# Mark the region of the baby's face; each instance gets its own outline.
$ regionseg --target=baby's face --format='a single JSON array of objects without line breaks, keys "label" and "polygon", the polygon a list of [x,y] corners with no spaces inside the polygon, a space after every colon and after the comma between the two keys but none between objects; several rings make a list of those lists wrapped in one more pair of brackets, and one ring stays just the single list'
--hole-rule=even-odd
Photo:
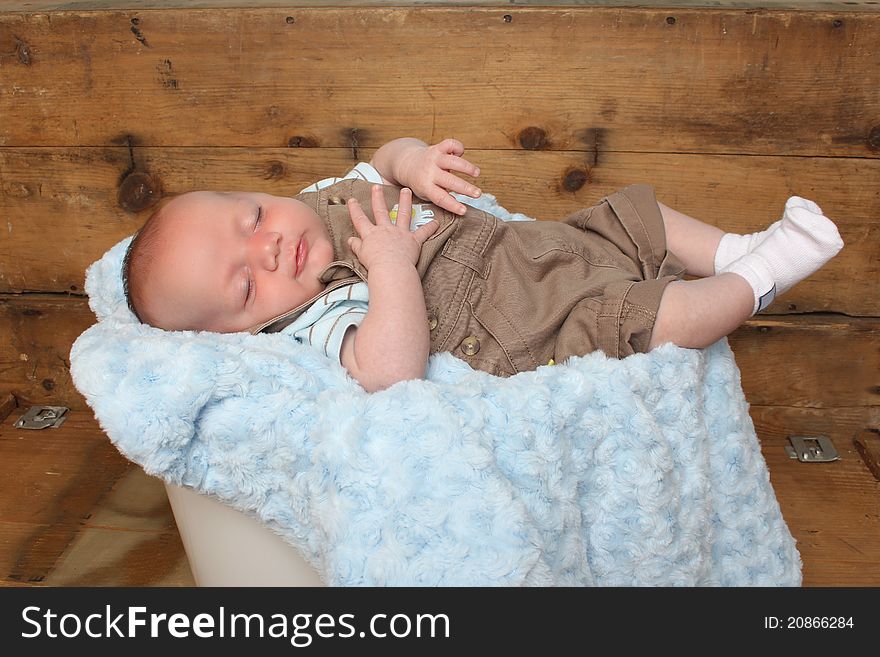
[{"label": "baby's face", "polygon": [[317,278],[332,260],[333,250],[324,224],[308,206],[292,198],[245,192],[193,192],[173,199],[165,209],[160,227],[158,253],[145,297],[146,321],[170,330],[196,329],[223,332],[242,331],[306,302],[326,287]]}]

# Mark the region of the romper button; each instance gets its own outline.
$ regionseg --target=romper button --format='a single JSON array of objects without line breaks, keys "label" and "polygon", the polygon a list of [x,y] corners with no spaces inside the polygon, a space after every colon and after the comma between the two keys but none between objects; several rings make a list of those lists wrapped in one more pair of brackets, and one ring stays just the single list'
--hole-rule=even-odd
[{"label": "romper button", "polygon": [[343,205],[344,203],[343,199],[337,195],[333,195],[328,198],[328,200],[329,204],[334,205]]},{"label": "romper button", "polygon": [[461,349],[466,355],[471,356],[476,354],[480,349],[480,343],[478,339],[474,336],[467,336],[462,342],[460,346]]},{"label": "romper button", "polygon": [[436,316],[433,312],[430,312],[427,317],[429,328],[431,331],[435,330],[438,325],[438,320]]}]

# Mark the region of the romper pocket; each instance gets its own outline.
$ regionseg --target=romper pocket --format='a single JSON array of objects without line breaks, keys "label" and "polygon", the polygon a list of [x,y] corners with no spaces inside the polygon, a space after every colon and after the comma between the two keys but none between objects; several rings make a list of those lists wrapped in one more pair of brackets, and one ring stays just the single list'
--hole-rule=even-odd
[{"label": "romper pocket", "polygon": [[592,267],[617,267],[620,263],[619,250],[601,236],[588,234],[572,226],[556,222],[535,222],[521,227],[517,225],[512,232],[520,245],[520,249],[534,261],[546,262],[548,267],[558,260],[569,262],[573,255]]},{"label": "romper pocket", "polygon": [[511,361],[498,338],[482,320],[474,313],[472,308],[467,304],[468,315],[462,318],[461,330],[456,336],[456,344],[450,346],[450,353],[466,362],[475,369],[487,372],[495,376],[506,377],[516,374],[518,370]]},{"label": "romper pocket", "polygon": [[[479,339],[477,333],[481,332],[489,343],[480,345],[480,357],[489,360],[509,374],[536,369],[539,365],[547,362],[540,362],[540,355],[535,353],[520,329],[520,323],[527,318],[515,317],[501,309],[490,294],[485,294],[481,286],[474,286],[467,305],[472,319],[469,323],[471,335]],[[462,343],[465,350],[469,346]]]}]

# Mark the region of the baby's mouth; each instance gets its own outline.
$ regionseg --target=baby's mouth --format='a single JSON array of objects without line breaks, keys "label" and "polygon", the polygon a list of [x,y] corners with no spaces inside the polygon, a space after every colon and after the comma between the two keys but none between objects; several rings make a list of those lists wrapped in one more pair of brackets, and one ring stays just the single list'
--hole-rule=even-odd
[{"label": "baby's mouth", "polygon": [[299,277],[304,267],[308,252],[308,246],[304,237],[300,239],[295,252],[294,265],[294,278]]}]

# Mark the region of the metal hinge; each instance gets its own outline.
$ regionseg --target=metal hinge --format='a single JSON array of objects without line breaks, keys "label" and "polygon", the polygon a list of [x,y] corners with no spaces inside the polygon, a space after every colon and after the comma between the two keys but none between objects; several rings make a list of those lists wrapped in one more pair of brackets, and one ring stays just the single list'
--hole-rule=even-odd
[{"label": "metal hinge", "polygon": [[801,462],[831,462],[839,459],[839,455],[830,438],[824,435],[816,436],[807,436],[793,435],[787,437],[792,446],[786,446],[785,449],[790,458],[799,460]]},{"label": "metal hinge", "polygon": [[66,414],[69,408],[60,406],[31,406],[27,412],[14,423],[15,428],[28,429],[58,428],[67,418]]}]

